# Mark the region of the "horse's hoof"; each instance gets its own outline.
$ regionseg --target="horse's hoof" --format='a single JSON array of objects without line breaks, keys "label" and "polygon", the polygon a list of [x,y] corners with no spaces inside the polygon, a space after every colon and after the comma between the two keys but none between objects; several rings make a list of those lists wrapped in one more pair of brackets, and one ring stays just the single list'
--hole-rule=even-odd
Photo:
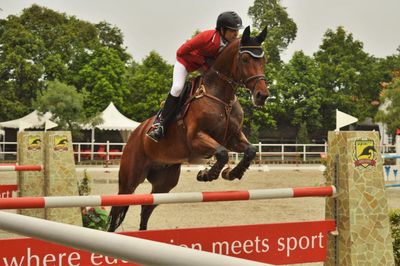
[{"label": "horse's hoof", "polygon": [[208,178],[208,170],[206,167],[206,169],[199,171],[199,173],[197,175],[197,180],[200,181],[204,182],[205,181],[209,181]]},{"label": "horse's hoof", "polygon": [[232,170],[228,167],[224,169],[221,174],[222,178],[228,180],[232,180],[230,176],[230,171]]}]

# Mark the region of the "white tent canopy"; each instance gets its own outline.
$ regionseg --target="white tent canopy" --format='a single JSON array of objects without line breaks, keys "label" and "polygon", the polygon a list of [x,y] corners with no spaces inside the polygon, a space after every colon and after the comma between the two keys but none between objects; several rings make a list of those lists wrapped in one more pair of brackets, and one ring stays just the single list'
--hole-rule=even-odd
[{"label": "white tent canopy", "polygon": [[46,125],[46,129],[49,129],[58,125],[50,120],[51,116],[52,116],[50,112],[48,112],[43,115],[40,115],[36,110],[21,118],[13,120],[2,122],[0,123],[0,127],[5,128],[18,128],[20,132],[27,128],[32,128],[36,129],[45,127]]},{"label": "white tent canopy", "polygon": [[[102,122],[94,127],[103,130],[115,130],[120,131],[121,136],[124,142],[127,141],[130,134],[134,129],[141,124],[137,122],[128,118],[119,112],[118,110],[111,101],[107,108],[98,115],[102,120]],[[87,125],[82,127],[83,129],[92,130],[91,140],[93,144],[95,142],[94,135],[94,129],[91,125]],[[93,145],[92,148],[93,151]]]},{"label": "white tent canopy", "polygon": [[[107,108],[98,115],[103,119],[101,123],[94,127],[103,130],[113,130],[120,131],[122,137],[124,141],[126,141],[131,131],[132,131],[141,124],[128,118],[119,112],[113,103],[111,102]],[[43,128],[46,130],[57,126],[57,124],[51,121],[52,114],[48,112],[43,115],[39,115],[38,111],[35,110],[31,113],[21,118],[4,122],[0,122],[0,128],[18,128],[20,132],[28,128],[32,128],[36,129]],[[81,128],[88,130],[92,130],[92,142],[94,142],[94,128],[90,125],[85,125]]]},{"label": "white tent canopy", "polygon": [[[132,131],[141,124],[128,118],[119,112],[115,105],[111,102],[107,108],[103,111],[100,113],[99,117],[103,120],[100,124],[95,126],[97,128],[103,130],[117,130],[122,131],[120,130]],[[91,129],[91,126],[85,126],[84,129]]]}]

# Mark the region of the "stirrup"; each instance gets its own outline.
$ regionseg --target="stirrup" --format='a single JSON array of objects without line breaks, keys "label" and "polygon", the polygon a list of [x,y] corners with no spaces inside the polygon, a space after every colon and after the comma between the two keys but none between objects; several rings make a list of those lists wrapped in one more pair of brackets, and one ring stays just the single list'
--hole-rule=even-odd
[{"label": "stirrup", "polygon": [[164,137],[164,129],[163,125],[159,123],[154,123],[156,124],[153,124],[151,128],[150,128],[146,134],[146,136],[153,140],[153,141],[157,142],[162,138]]}]

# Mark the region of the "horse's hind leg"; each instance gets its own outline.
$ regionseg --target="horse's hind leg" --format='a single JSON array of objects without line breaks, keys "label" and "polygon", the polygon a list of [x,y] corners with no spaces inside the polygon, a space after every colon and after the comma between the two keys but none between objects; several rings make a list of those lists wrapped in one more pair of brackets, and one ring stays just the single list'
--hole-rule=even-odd
[{"label": "horse's hind leg", "polygon": [[[177,165],[172,165],[165,168],[155,169],[151,169],[148,174],[147,178],[152,185],[152,189],[151,193],[167,193],[177,185],[179,179],[180,173],[180,164],[175,164]],[[154,210],[158,205],[142,205],[141,209],[141,213],[140,230],[147,230],[148,221],[151,215]]]},{"label": "horse's hind leg", "polygon": [[257,150],[256,147],[251,145],[247,140],[243,133],[241,133],[240,137],[237,142],[235,142],[232,146],[232,150],[236,152],[244,152],[244,154],[243,159],[239,162],[237,166],[231,170],[229,167],[223,170],[222,175],[223,178],[228,180],[241,179],[244,173],[248,168],[250,165],[252,160],[255,158]]}]

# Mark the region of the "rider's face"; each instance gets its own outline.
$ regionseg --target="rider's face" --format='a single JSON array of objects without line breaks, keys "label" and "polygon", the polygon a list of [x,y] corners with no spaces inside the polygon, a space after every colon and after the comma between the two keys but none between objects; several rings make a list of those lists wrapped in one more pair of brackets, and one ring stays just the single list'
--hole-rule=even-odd
[{"label": "rider's face", "polygon": [[227,28],[227,29],[224,30],[224,37],[229,43],[237,39],[239,30],[235,30]]}]

